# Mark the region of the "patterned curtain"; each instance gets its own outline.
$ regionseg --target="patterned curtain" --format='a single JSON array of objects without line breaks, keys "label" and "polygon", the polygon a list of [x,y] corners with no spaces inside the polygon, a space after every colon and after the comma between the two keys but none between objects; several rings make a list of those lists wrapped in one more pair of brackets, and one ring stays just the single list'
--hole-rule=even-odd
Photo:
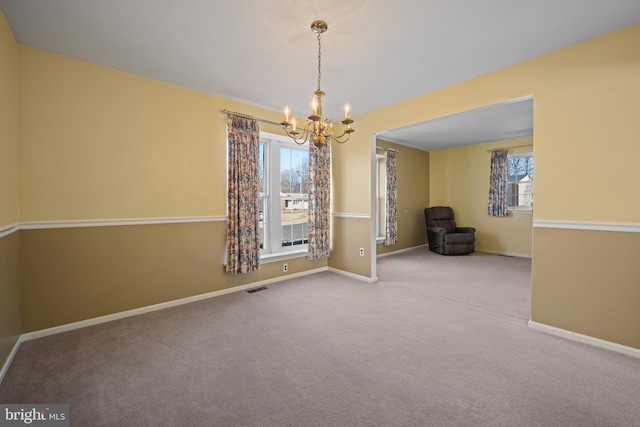
[{"label": "patterned curtain", "polygon": [[386,160],[386,181],[387,185],[386,192],[386,226],[384,246],[396,245],[398,240],[397,219],[397,188],[396,177],[397,173],[395,151],[387,149],[385,152]]},{"label": "patterned curtain", "polygon": [[490,186],[488,204],[488,216],[507,216],[507,150],[498,150],[492,152],[491,159],[491,163]]},{"label": "patterned curtain", "polygon": [[324,146],[317,148],[314,144],[310,143],[309,156],[309,216],[308,229],[309,237],[307,258],[310,260],[325,258],[329,257],[330,251],[330,184],[331,186],[330,147],[328,141]]},{"label": "patterned curtain", "polygon": [[257,270],[259,266],[258,204],[259,134],[259,128],[256,120],[251,118],[228,115],[227,129],[228,133],[228,206],[227,249],[226,272],[233,274],[246,273]]}]

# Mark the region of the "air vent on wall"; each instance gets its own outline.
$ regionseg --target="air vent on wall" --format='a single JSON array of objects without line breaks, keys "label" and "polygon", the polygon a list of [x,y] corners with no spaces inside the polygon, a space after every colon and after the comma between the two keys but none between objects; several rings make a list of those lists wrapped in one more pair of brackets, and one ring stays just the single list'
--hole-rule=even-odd
[{"label": "air vent on wall", "polygon": [[248,290],[247,292],[250,293],[254,293],[260,291],[265,290],[268,288],[263,286],[264,287],[260,287]]}]

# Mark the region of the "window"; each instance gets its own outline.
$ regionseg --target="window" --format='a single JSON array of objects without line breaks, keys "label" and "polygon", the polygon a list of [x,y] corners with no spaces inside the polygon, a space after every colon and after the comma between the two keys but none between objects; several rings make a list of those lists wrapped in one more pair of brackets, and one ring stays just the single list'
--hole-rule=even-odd
[{"label": "window", "polygon": [[386,186],[387,188],[386,179],[386,158],[384,154],[376,154],[376,161],[377,166],[376,171],[376,193],[377,197],[376,210],[376,216],[377,220],[376,229],[377,242],[384,241],[386,229]]},{"label": "window", "polygon": [[259,197],[259,231],[261,255],[278,254],[300,250],[306,250],[308,241],[308,220],[309,214],[308,191],[308,169],[309,159],[308,146],[295,144],[278,135],[269,134],[261,132],[260,144]]},{"label": "window", "polygon": [[524,212],[528,212],[532,211],[533,205],[534,167],[534,162],[533,153],[524,153],[518,154],[508,155],[507,178],[507,204],[510,210],[516,212],[520,211]]}]

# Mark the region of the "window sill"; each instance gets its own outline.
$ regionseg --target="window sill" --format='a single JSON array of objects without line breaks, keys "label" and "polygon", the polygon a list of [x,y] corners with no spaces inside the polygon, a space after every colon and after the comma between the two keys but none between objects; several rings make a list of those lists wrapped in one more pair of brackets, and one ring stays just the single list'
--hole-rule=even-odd
[{"label": "window sill", "polygon": [[387,239],[384,237],[377,237],[376,240],[376,244],[378,244],[385,243],[383,242]]},{"label": "window sill", "polygon": [[533,211],[533,209],[529,208],[508,208],[507,212],[509,213],[516,214],[525,214],[532,215]]},{"label": "window sill", "polygon": [[272,254],[268,254],[260,255],[260,264],[266,264],[276,262],[289,259],[306,257],[308,251],[306,247],[300,249],[289,251]]}]

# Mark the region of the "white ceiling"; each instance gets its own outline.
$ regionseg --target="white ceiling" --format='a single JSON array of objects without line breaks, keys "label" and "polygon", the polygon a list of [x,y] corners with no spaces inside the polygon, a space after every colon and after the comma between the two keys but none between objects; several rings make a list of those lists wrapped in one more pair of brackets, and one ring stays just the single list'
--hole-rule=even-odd
[{"label": "white ceiling", "polygon": [[[274,110],[281,110],[287,103],[297,116],[308,116],[311,95],[317,84],[317,40],[308,25],[315,19],[325,19],[330,28],[322,37],[322,89],[326,91],[325,112],[336,118],[340,117],[342,104],[349,101],[356,124],[358,115],[492,71],[624,27],[640,22],[640,0],[364,0],[191,0],[169,1],[144,0],[0,0],[0,5],[18,43]],[[441,146],[446,128],[442,123],[434,131]],[[455,129],[465,126],[465,121],[450,119]],[[474,117],[471,113],[457,118]]]},{"label": "white ceiling", "polygon": [[482,143],[531,136],[533,132],[533,97],[522,98],[455,114],[432,120],[386,131],[378,134],[378,138],[427,151],[433,151]]}]

